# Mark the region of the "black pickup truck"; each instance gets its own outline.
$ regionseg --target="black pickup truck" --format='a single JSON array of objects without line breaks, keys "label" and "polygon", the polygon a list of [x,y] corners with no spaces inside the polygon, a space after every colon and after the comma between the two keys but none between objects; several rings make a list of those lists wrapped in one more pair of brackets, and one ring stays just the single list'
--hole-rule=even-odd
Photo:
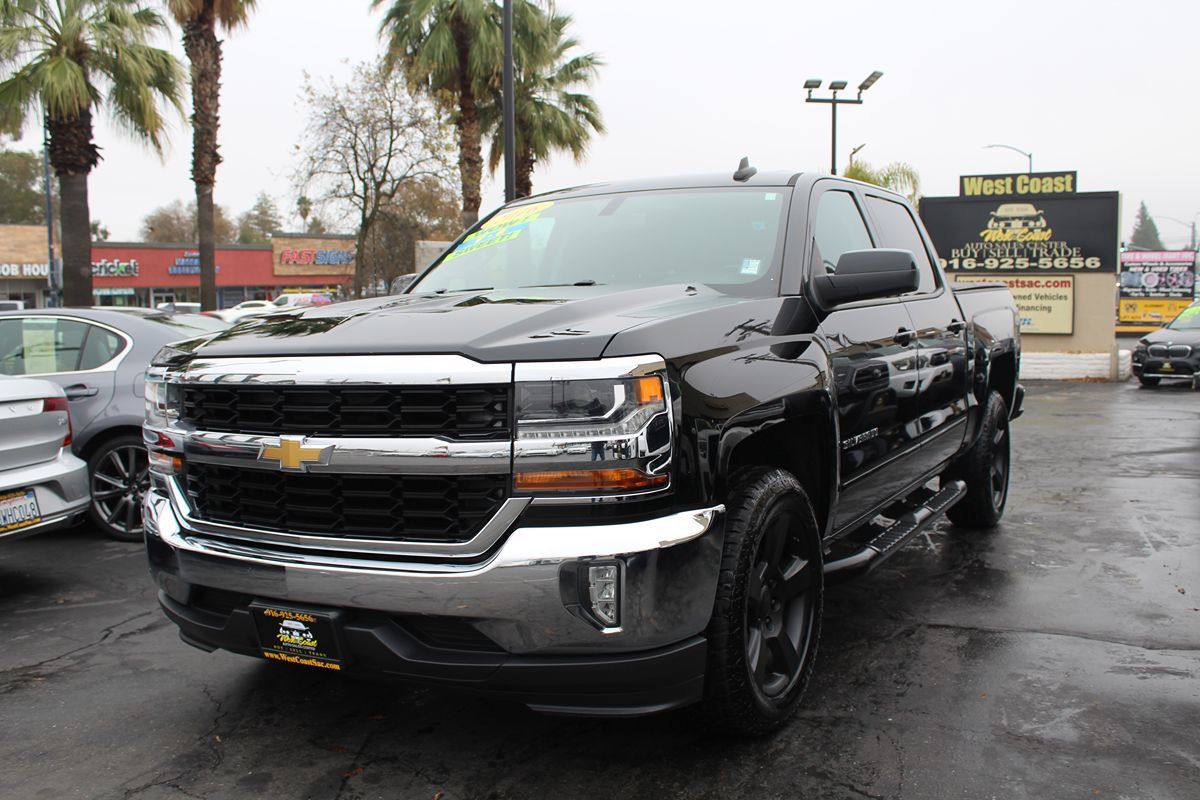
[{"label": "black pickup truck", "polygon": [[509,697],[549,713],[631,716],[702,702],[716,724],[746,732],[769,731],[793,713],[815,665],[825,581],[864,572],[944,513],[960,527],[993,527],[1004,510],[1009,477],[1009,422],[1020,414],[1019,344],[1013,299],[1003,286],[948,285],[922,224],[902,197],[876,187],[818,174],[758,174],[748,167],[730,175],[591,185],[524,199],[499,210],[464,235],[403,294],[274,314],[159,352],[148,377],[146,434],[154,482],[145,500],[147,549],[161,604],[186,643],[320,669],[387,676]]}]

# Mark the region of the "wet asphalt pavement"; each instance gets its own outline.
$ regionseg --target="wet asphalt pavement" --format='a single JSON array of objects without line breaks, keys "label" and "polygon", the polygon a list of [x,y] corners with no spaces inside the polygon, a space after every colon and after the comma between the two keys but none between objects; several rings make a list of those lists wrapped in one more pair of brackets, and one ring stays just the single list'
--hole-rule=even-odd
[{"label": "wet asphalt pavement", "polygon": [[159,612],[139,547],[105,541],[84,528],[0,545],[0,798],[14,798],[521,798],[1200,798],[1200,391],[1072,383],[1030,385],[1026,415],[1015,424],[1014,482],[1005,523],[994,532],[963,532],[942,523],[866,578],[831,589],[817,670],[800,714],[786,730],[766,740],[739,741],[712,736],[688,711],[634,722],[542,718],[520,706],[423,689],[367,683],[185,646]]}]

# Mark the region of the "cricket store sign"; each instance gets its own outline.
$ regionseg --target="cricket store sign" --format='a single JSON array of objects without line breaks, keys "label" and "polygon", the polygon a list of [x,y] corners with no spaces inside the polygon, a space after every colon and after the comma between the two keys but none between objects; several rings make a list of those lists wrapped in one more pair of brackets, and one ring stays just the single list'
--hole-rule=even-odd
[{"label": "cricket store sign", "polygon": [[1075,302],[1074,275],[1023,275],[1017,276],[967,275],[959,274],[952,277],[955,281],[964,283],[977,282],[998,282],[1006,284],[1012,293],[1018,312],[1021,334],[1072,334]]},{"label": "cricket store sign", "polygon": [[92,262],[92,276],[103,278],[134,277],[139,276],[139,267],[137,259],[132,259],[123,261],[118,259],[104,259]]},{"label": "cricket store sign", "polygon": [[1018,196],[924,198],[921,202],[921,216],[939,253],[942,268],[952,272],[1065,273],[1113,273],[1117,272],[1118,228],[1118,194],[1114,192],[1093,192],[1029,198]]},{"label": "cricket store sign", "polygon": [[1119,323],[1157,325],[1169,321],[1192,303],[1194,297],[1196,254],[1193,250],[1180,251],[1135,251],[1123,252],[1120,257],[1121,264],[1118,315]]}]

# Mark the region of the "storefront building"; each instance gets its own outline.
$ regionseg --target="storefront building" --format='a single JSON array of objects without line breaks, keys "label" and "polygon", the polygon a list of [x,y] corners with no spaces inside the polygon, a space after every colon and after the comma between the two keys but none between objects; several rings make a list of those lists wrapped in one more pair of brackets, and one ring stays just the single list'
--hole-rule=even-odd
[{"label": "storefront building", "polygon": [[[338,297],[352,281],[355,268],[355,240],[353,236],[314,236],[276,233],[270,245],[222,245],[216,249],[218,308],[227,308],[249,299],[270,300],[286,292],[324,292]],[[199,253],[193,245],[102,242],[92,245],[93,290],[95,305],[152,307],[169,302],[199,302]],[[0,225],[0,299],[19,299],[29,308],[49,306],[50,287],[45,227],[29,225]]]}]

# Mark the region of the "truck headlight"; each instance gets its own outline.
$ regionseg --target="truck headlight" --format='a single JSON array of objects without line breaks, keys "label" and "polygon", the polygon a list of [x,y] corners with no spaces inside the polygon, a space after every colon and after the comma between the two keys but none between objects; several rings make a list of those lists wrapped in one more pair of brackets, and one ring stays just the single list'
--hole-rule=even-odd
[{"label": "truck headlight", "polygon": [[167,383],[159,376],[154,374],[156,370],[152,369],[148,374],[145,382],[144,395],[146,403],[145,420],[148,426],[156,428],[166,427],[178,420],[181,407],[181,387],[177,384]]},{"label": "truck headlight", "polygon": [[663,488],[668,484],[671,443],[670,406],[667,385],[660,374],[611,379],[590,379],[517,382],[516,387],[517,425],[514,486],[516,492],[588,495],[641,492]]}]

